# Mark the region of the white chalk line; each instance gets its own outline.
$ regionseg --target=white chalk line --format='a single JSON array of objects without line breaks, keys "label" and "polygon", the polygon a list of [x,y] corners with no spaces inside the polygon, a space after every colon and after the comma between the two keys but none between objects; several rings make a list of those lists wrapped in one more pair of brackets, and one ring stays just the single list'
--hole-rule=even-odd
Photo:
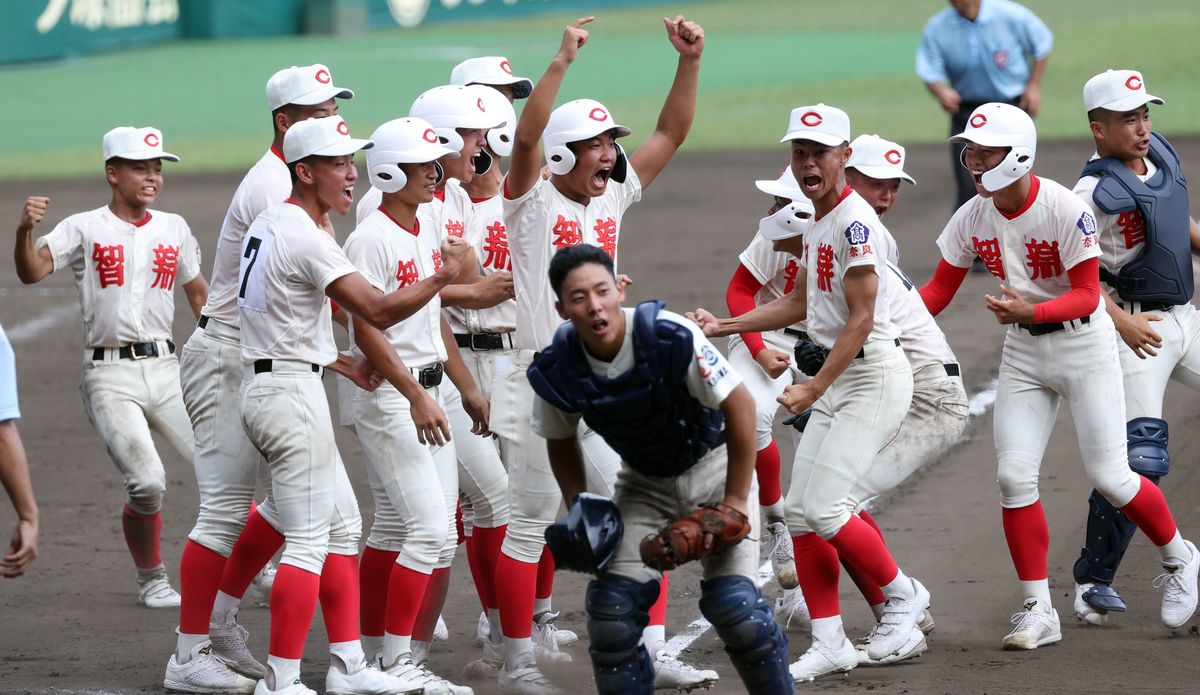
[{"label": "white chalk line", "polygon": [[[701,616],[690,623],[682,630],[668,640],[663,650],[668,656],[675,657],[688,648],[711,628],[711,624]],[[998,379],[993,379],[987,386],[969,398],[968,405],[970,417],[979,417],[988,412],[994,404],[996,398]],[[769,559],[759,567],[757,572],[756,583],[760,589],[774,579]]]}]

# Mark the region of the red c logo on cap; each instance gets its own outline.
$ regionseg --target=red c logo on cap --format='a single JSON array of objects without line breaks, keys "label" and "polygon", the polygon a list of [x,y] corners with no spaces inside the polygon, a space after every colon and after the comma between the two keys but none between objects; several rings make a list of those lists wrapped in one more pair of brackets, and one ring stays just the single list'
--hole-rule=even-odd
[{"label": "red c logo on cap", "polygon": [[973,128],[979,128],[983,126],[988,122],[986,116],[980,113],[973,116],[972,117],[969,122]]},{"label": "red c logo on cap", "polygon": [[803,114],[800,119],[802,124],[809,127],[815,127],[823,122],[823,116],[815,111],[810,111]]},{"label": "red c logo on cap", "polygon": [[422,137],[427,142],[436,144],[438,141],[438,137],[436,133],[433,129],[426,129]]},{"label": "red c logo on cap", "polygon": [[349,136],[350,132],[347,124],[344,120],[339,122],[336,128],[337,132],[344,136]]},{"label": "red c logo on cap", "polygon": [[884,156],[885,160],[892,164],[896,165],[900,164],[902,157],[898,150],[893,149],[886,152]]},{"label": "red c logo on cap", "polygon": [[146,145],[153,148],[159,146],[160,142],[158,137],[155,133],[151,132],[144,137],[144,141]]},{"label": "red c logo on cap", "polygon": [[329,73],[326,69],[322,68],[317,71],[315,75],[315,80],[320,83],[327,84],[331,82],[331,77]]},{"label": "red c logo on cap", "polygon": [[483,102],[481,97],[477,99],[477,108],[482,112],[486,112],[486,109]]},{"label": "red c logo on cap", "polygon": [[1137,91],[1143,87],[1143,83],[1139,76],[1135,74],[1130,76],[1125,82],[1125,86],[1131,90]]},{"label": "red c logo on cap", "polygon": [[509,75],[513,75],[513,71],[509,61],[505,60],[499,64],[500,69]]},{"label": "red c logo on cap", "polygon": [[596,107],[598,108],[593,108],[589,114],[589,118],[596,121],[602,122],[608,119],[608,114],[604,109]]}]

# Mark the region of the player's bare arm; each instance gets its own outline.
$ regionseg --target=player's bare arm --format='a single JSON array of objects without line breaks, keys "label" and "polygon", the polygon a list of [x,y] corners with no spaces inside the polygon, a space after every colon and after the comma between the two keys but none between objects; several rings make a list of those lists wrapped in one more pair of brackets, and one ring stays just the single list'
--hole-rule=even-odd
[{"label": "player's bare arm", "polygon": [[326,369],[346,378],[363,390],[372,391],[376,389],[381,380],[381,376],[374,368],[369,358],[358,360],[344,354],[339,354],[336,361],[326,366]]},{"label": "player's bare arm", "polygon": [[26,200],[16,234],[14,253],[14,259],[19,279],[25,284],[36,284],[54,271],[53,260],[48,247],[34,248],[32,233],[35,226],[44,218],[50,201],[49,197],[39,196],[29,196]]},{"label": "player's bare arm", "polygon": [[796,291],[786,296],[758,306],[753,310],[735,317],[725,318],[717,318],[710,312],[700,307],[693,312],[687,312],[686,317],[698,324],[708,337],[722,337],[739,333],[767,331],[781,329],[803,320],[806,315],[806,300],[799,288],[802,286],[798,278]]},{"label": "player's bare arm", "polygon": [[365,321],[373,327],[383,330],[407,318],[426,304],[458,275],[464,258],[469,248],[463,240],[451,236],[442,241],[441,249],[443,264],[442,268],[428,278],[410,286],[385,295],[380,294],[360,273],[351,273],[341,277],[328,285],[326,294],[356,317]]},{"label": "player's bare arm", "polygon": [[683,15],[677,15],[673,19],[663,18],[668,39],[680,56],[674,81],[661,110],[655,130],[630,156],[630,161],[644,189],[648,188],[686,139],[694,119],[698,89],[698,75],[704,44],[704,30],[698,23],[686,19]]},{"label": "player's bare arm", "polygon": [[759,351],[753,358],[756,362],[770,378],[774,379],[780,376],[787,370],[791,360],[790,356],[783,352],[768,347]]},{"label": "player's bare arm", "polygon": [[595,20],[590,16],[578,19],[566,27],[558,50],[543,75],[537,82],[521,113],[514,135],[514,143],[508,171],[505,178],[504,193],[510,199],[518,198],[532,189],[540,178],[542,165],[539,145],[542,134],[546,127],[565,73],[588,38],[588,33],[583,26]]},{"label": "player's bare arm", "polygon": [[38,556],[39,514],[33,493],[24,449],[14,419],[0,423],[0,480],[13,504],[18,520],[6,553],[0,560],[0,575],[9,578],[21,576]]},{"label": "player's bare arm", "polygon": [[494,307],[513,297],[514,293],[512,273],[507,271],[497,271],[485,276],[480,273],[473,248],[471,249],[469,259],[463,263],[463,268],[453,284],[447,286],[438,294],[443,307],[453,306],[469,309],[486,309]]},{"label": "player's bare arm", "polygon": [[443,445],[451,439],[449,423],[444,411],[415,378],[381,332],[357,317],[353,316],[355,343],[379,373],[409,401],[411,418],[416,428],[418,441],[426,445]]},{"label": "player's bare arm", "polygon": [[209,292],[209,286],[203,275],[198,275],[187,283],[183,285],[186,297],[196,319],[199,319],[203,308],[207,300]]},{"label": "player's bare arm", "polygon": [[1012,289],[1001,285],[1000,290],[1002,298],[998,298],[991,295],[985,295],[985,301],[988,309],[993,312],[999,323],[1003,325],[1018,323],[1029,323],[1034,321],[1035,312],[1034,305],[1028,302]]},{"label": "player's bare arm", "polygon": [[755,411],[753,396],[744,384],[738,384],[721,403],[720,408],[725,419],[726,441],[728,460],[723,503],[732,507],[743,513],[747,513],[749,495],[753,479],[756,456]]},{"label": "player's bare arm", "polygon": [[551,469],[567,504],[578,494],[586,491],[586,480],[582,453],[577,435],[562,439],[547,439],[547,450]]},{"label": "player's bare arm", "polygon": [[447,352],[447,359],[444,366],[446,374],[460,392],[464,409],[472,421],[471,433],[482,436],[491,436],[488,427],[490,415],[490,407],[471,374],[462,357],[453,333],[444,316],[441,320],[441,333]]}]

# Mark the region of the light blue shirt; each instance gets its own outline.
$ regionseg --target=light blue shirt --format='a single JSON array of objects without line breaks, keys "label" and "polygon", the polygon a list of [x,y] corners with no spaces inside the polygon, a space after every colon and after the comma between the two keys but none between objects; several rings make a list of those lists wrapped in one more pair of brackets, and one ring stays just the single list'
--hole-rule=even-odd
[{"label": "light blue shirt", "polygon": [[17,396],[16,373],[14,354],[2,326],[0,326],[0,422],[18,419],[20,415]]},{"label": "light blue shirt", "polygon": [[933,16],[926,24],[916,55],[916,74],[926,84],[938,81],[948,82],[966,102],[1009,101],[1023,93],[1031,73],[1032,62],[1049,56],[1053,43],[1053,35],[1045,24],[1029,9],[1009,0],[983,0],[975,21],[965,20],[952,6]]}]

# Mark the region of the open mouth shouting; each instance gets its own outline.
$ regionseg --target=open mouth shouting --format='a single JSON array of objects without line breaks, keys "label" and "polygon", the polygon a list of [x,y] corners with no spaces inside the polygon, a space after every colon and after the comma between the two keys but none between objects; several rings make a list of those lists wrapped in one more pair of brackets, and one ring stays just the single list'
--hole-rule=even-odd
[{"label": "open mouth shouting", "polygon": [[807,174],[802,177],[800,182],[802,190],[811,197],[817,193],[821,187],[823,180],[821,176],[816,174]]},{"label": "open mouth shouting", "polygon": [[612,173],[612,167],[603,167],[594,174],[592,178],[592,182],[595,187],[602,189],[606,187]]}]

